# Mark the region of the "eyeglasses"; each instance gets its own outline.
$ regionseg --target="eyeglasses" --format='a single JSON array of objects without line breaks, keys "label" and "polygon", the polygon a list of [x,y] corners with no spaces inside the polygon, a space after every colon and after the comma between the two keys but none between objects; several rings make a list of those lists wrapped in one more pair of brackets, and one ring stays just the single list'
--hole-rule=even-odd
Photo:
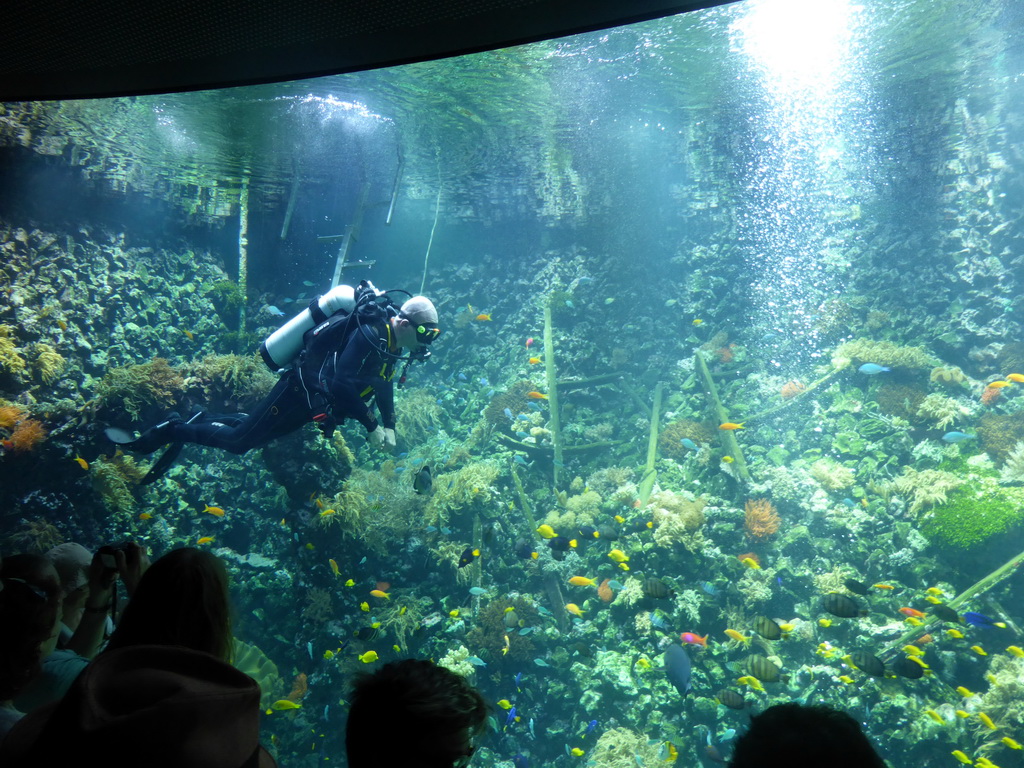
[{"label": "eyeglasses", "polygon": [[51,595],[44,590],[30,583],[23,579],[14,577],[4,577],[0,579],[0,590],[2,590],[4,583],[13,584],[22,584],[32,593],[42,600],[47,601],[51,599]]}]

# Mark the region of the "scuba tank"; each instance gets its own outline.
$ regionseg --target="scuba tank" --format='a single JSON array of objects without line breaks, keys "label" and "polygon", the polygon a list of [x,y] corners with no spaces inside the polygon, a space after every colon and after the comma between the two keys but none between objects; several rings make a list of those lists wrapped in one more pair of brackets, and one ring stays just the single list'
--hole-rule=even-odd
[{"label": "scuba tank", "polygon": [[271,371],[277,371],[287,367],[296,361],[304,345],[303,339],[305,332],[320,324],[339,311],[353,312],[356,306],[356,291],[352,286],[338,285],[325,294],[314,299],[307,307],[264,340],[259,349],[262,358]]}]

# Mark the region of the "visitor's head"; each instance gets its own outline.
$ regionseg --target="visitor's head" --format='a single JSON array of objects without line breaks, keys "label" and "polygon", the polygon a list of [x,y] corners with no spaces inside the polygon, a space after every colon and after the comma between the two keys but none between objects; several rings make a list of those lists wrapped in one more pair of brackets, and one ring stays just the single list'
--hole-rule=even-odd
[{"label": "visitor's head", "polygon": [[467,765],[475,749],[475,742],[483,729],[489,711],[482,695],[462,677],[429,661],[408,659],[387,664],[376,672],[359,676],[354,683],[346,734],[346,747],[350,768],[456,768]]},{"label": "visitor's head", "polygon": [[885,768],[885,763],[877,754],[856,720],[845,713],[826,706],[809,706],[793,703],[774,705],[752,719],[749,728],[737,741],[729,768],[779,768],[797,765],[811,766],[826,765],[830,768]]},{"label": "visitor's head", "polygon": [[52,548],[45,555],[55,567],[60,579],[63,598],[63,621],[72,630],[76,629],[89,593],[88,576],[89,569],[93,556],[91,552],[82,545],[69,541]]},{"label": "visitor's head", "polygon": [[181,548],[170,552],[157,560],[144,573],[108,644],[108,649],[137,645],[176,645],[211,654],[222,660],[230,661],[232,642],[227,572],[221,560],[208,552],[193,548]]},{"label": "visitor's head", "polygon": [[432,302],[424,296],[415,296],[406,301],[402,306],[396,319],[399,346],[415,349],[419,347],[430,345],[440,333],[440,329],[438,325],[438,314]]},{"label": "visitor's head", "polygon": [[59,634],[60,623],[59,596],[34,585],[21,577],[0,577],[0,701],[11,699],[28,684],[39,671],[42,660],[54,650]]}]

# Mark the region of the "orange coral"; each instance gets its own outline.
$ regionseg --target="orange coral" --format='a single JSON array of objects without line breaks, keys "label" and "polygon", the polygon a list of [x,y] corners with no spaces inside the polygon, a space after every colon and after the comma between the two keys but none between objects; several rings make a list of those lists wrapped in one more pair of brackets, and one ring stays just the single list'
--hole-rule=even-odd
[{"label": "orange coral", "polygon": [[794,380],[790,380],[783,385],[780,393],[783,399],[789,399],[805,391],[806,387],[800,381]]},{"label": "orange coral", "polygon": [[17,423],[10,437],[11,448],[15,452],[28,452],[45,439],[47,432],[40,421],[33,419],[23,419]]},{"label": "orange coral", "polygon": [[745,527],[748,534],[755,538],[765,538],[774,534],[778,531],[781,521],[774,506],[767,498],[757,500],[747,500],[745,507]]},{"label": "orange coral", "polygon": [[720,362],[725,363],[731,362],[735,357],[730,345],[715,350],[714,352],[718,357]]},{"label": "orange coral", "polygon": [[10,429],[14,427],[25,415],[25,411],[21,408],[15,405],[0,406],[0,427]]},{"label": "orange coral", "polygon": [[1000,399],[1002,392],[1001,388],[988,386],[984,390],[981,396],[981,402],[985,405],[990,405]]},{"label": "orange coral", "polygon": [[290,693],[288,694],[287,699],[294,702],[298,702],[302,700],[308,692],[307,677],[306,673],[299,673],[295,678],[293,682],[293,687]]},{"label": "orange coral", "polygon": [[613,601],[614,597],[614,593],[609,585],[610,579],[606,579],[597,587],[597,592],[600,599],[604,602],[609,603]]}]

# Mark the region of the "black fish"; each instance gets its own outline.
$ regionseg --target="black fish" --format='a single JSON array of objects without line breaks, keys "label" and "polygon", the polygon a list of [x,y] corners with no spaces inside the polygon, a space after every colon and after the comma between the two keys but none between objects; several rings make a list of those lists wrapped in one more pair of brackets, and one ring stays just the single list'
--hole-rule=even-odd
[{"label": "black fish", "polygon": [[571,548],[576,548],[578,543],[576,539],[569,539],[563,536],[556,536],[547,540],[547,544],[552,550],[562,552],[568,551]]},{"label": "black fish", "polygon": [[846,579],[844,583],[845,588],[851,592],[863,596],[868,595],[870,589],[868,585],[854,579]]},{"label": "black fish", "polygon": [[723,689],[717,692],[716,697],[720,703],[729,708],[736,710],[741,710],[745,708],[747,703],[743,695],[736,691],[728,689]]},{"label": "black fish", "polygon": [[910,679],[918,679],[922,677],[924,673],[923,667],[908,657],[901,657],[892,662],[890,667],[895,674]]},{"label": "black fish", "polygon": [[673,590],[660,580],[656,578],[648,578],[643,582],[642,589],[646,596],[657,599],[671,599],[674,595]]},{"label": "black fish", "polygon": [[516,556],[523,559],[536,559],[536,552],[533,547],[531,542],[521,539],[516,541],[515,550]]},{"label": "black fish", "polygon": [[868,612],[860,607],[859,603],[851,597],[838,593],[829,593],[824,596],[823,601],[823,607],[829,613],[836,616],[844,618],[851,618],[861,616],[866,616]]},{"label": "black fish", "polygon": [[599,538],[600,536],[599,530],[591,526],[582,526],[577,530],[583,539]]},{"label": "black fish", "polygon": [[429,465],[424,465],[414,474],[413,487],[414,491],[418,494],[425,495],[429,495],[432,491],[432,475]]},{"label": "black fish", "polygon": [[691,664],[688,654],[681,646],[673,644],[666,649],[664,658],[666,674],[670,682],[683,697],[690,690],[691,674]]},{"label": "black fish", "polygon": [[946,622],[955,623],[960,623],[960,617],[955,610],[944,604],[937,604],[928,609],[928,612],[936,618]]},{"label": "black fish", "polygon": [[754,630],[763,637],[769,640],[778,640],[782,635],[781,627],[773,620],[763,615],[755,618],[752,624]]},{"label": "black fish", "polygon": [[754,677],[763,682],[778,682],[781,678],[781,669],[774,663],[765,657],[760,655],[755,654],[748,657],[747,667],[750,674]]},{"label": "black fish", "polygon": [[881,659],[865,651],[858,650],[851,653],[850,657],[855,666],[867,675],[875,677],[885,677],[885,666]]},{"label": "black fish", "polygon": [[480,555],[480,550],[472,547],[467,547],[460,556],[458,567],[462,568],[472,563],[474,559]]},{"label": "black fish", "polygon": [[598,533],[600,537],[608,540],[613,541],[618,539],[618,528],[609,524],[603,524],[598,529]]}]

